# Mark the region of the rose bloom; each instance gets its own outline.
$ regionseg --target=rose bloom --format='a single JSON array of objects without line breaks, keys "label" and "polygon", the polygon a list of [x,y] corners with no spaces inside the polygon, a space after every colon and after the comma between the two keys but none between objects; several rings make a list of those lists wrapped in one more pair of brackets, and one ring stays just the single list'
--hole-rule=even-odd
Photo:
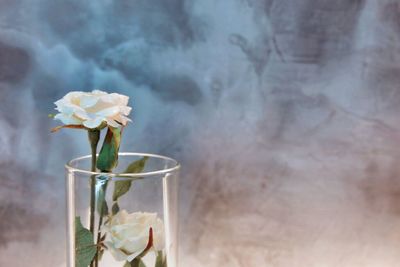
[{"label": "rose bloom", "polygon": [[60,112],[53,118],[60,120],[66,125],[81,125],[90,129],[98,128],[99,126],[104,125],[103,122],[112,127],[118,127],[121,125],[125,126],[130,119],[126,117],[131,112],[131,107],[127,106],[129,97],[121,94],[113,93],[110,94],[99,90],[95,90],[91,92],[84,92],[76,91],[68,93],[61,99],[55,102],[56,106],[56,110]]},{"label": "rose bloom", "polygon": [[106,246],[117,261],[126,261],[130,262],[143,252],[148,245],[150,228],[152,228],[153,234],[153,245],[152,250],[159,251],[164,248],[164,226],[162,220],[158,218],[156,213],[152,213],[138,212],[129,214],[126,210],[122,210],[113,216],[112,216],[110,220],[102,229],[106,234],[106,240],[105,244]]}]

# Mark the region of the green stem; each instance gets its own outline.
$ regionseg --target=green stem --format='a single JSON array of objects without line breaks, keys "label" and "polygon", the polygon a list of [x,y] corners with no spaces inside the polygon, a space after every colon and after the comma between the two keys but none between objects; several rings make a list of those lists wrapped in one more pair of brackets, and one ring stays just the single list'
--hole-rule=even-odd
[{"label": "green stem", "polygon": [[131,267],[139,267],[141,259],[140,261],[140,258],[135,258],[134,260],[130,262]]},{"label": "green stem", "polygon": [[[102,204],[99,220],[98,231],[97,238],[97,242],[98,248],[100,244],[101,234],[100,230],[103,223],[104,210],[104,206]],[[95,267],[98,267],[99,255],[99,251],[98,249],[95,258]],[[105,195],[107,188],[108,182],[106,181],[104,185],[104,189],[103,190]]]},{"label": "green stem", "polygon": [[[94,172],[96,171],[97,146],[99,141],[100,135],[100,131],[98,130],[88,130],[88,136],[91,148],[91,171]],[[96,175],[91,175],[90,180],[90,215],[89,213],[90,219],[90,223],[89,229],[90,227],[90,232],[94,234],[95,211],[95,195]],[[93,261],[92,261],[90,266],[93,267],[94,265]]]},{"label": "green stem", "polygon": [[[99,228],[97,238],[97,244],[99,245],[101,237],[100,226],[101,228],[102,220],[102,215],[99,220]],[[95,256],[94,261],[94,267],[98,267],[99,257],[100,254],[98,253],[100,252],[99,249],[98,249]]]}]

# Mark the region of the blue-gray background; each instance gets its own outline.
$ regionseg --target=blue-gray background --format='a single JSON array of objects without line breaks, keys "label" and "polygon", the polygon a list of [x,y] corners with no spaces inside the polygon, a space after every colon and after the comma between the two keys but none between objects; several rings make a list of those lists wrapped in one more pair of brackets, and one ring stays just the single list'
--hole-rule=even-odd
[{"label": "blue-gray background", "polygon": [[0,266],[60,267],[64,265],[64,202],[63,163],[68,159],[88,152],[86,137],[80,131],[66,130],[51,136],[49,129],[57,124],[46,116],[54,111],[53,102],[71,90],[90,90],[98,88],[130,95],[133,108],[133,122],[124,134],[123,150],[160,153],[176,158],[183,163],[181,186],[181,261],[183,266],[206,267],[226,266],[237,267],[260,266],[289,267],[396,267],[400,261],[400,26],[400,1],[384,0],[158,0],[100,0],[96,1],[20,0],[0,0]]}]

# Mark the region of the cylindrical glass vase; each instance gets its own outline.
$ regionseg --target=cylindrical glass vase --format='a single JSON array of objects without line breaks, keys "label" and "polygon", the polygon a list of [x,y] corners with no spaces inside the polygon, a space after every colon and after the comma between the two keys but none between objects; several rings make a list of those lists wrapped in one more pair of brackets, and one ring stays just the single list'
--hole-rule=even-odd
[{"label": "cylindrical glass vase", "polygon": [[118,165],[112,173],[90,172],[93,163],[90,155],[74,159],[66,165],[67,229],[67,267],[178,267],[177,256],[177,218],[178,176],[180,167],[177,161],[163,156],[149,154],[131,153],[119,153]]}]

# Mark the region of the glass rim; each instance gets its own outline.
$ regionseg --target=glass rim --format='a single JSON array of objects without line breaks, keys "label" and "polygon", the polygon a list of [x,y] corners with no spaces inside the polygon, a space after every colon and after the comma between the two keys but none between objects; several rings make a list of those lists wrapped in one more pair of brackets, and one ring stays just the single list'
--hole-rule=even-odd
[{"label": "glass rim", "polygon": [[121,156],[148,156],[149,158],[153,158],[162,159],[173,163],[173,166],[165,169],[160,169],[153,171],[146,172],[130,173],[124,173],[102,172],[95,172],[85,169],[74,167],[71,165],[75,162],[86,159],[90,159],[92,155],[88,155],[77,157],[69,161],[65,165],[66,169],[71,172],[76,172],[91,175],[102,175],[110,177],[122,177],[120,178],[128,177],[126,178],[132,177],[132,178],[153,176],[162,174],[166,174],[180,170],[180,165],[178,161],[172,158],[166,156],[155,154],[148,153],[130,152],[119,152],[118,155]]}]

